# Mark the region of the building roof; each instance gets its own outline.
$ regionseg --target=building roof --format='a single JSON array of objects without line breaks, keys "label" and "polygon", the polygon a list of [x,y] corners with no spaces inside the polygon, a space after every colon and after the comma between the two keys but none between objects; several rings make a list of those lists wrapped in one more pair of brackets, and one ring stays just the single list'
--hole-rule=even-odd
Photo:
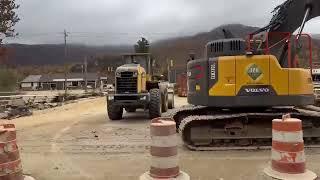
[{"label": "building roof", "polygon": [[[65,79],[65,74],[63,73],[58,73],[56,74],[50,74],[42,75],[40,82],[49,82],[63,80]],[[76,81],[78,81],[84,79],[85,79],[85,75],[82,73],[68,73],[67,76],[67,78],[69,81],[73,79]],[[93,81],[98,79],[99,77],[97,73],[87,73],[87,80],[89,81]]]},{"label": "building roof", "polygon": [[123,53],[122,56],[149,56],[152,54],[150,53]]},{"label": "building roof", "polygon": [[42,75],[30,75],[26,77],[22,82],[23,83],[39,82],[40,82],[41,76]]}]

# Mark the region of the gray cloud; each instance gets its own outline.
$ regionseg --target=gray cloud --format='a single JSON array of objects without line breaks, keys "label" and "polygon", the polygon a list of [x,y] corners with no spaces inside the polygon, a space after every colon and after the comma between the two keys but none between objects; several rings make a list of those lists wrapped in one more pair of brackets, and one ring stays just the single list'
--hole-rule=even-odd
[{"label": "gray cloud", "polygon": [[[265,1],[249,0],[163,0],[157,1],[151,0],[16,0],[21,6],[18,12],[22,20],[17,24],[16,29],[21,35],[15,39],[8,39],[7,42],[30,43],[63,43],[63,38],[62,33],[65,28],[69,33],[68,41],[73,43],[92,44],[100,45],[103,44],[114,44],[133,43],[141,36],[145,36],[153,42],[162,38],[193,34],[204,31],[208,31],[222,24],[234,23],[238,23],[255,26],[262,26],[268,23],[272,15],[270,14],[274,7],[285,1],[283,0],[269,0]],[[316,33],[320,32],[320,17],[308,23],[306,27],[306,32],[312,33]]]}]

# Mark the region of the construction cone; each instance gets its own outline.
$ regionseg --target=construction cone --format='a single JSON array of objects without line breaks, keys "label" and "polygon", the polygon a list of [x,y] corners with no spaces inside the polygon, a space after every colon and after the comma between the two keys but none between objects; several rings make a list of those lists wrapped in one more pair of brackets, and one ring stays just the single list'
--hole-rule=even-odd
[{"label": "construction cone", "polygon": [[174,180],[190,180],[190,176],[179,170],[178,161],[177,139],[176,132],[176,124],[173,119],[169,118],[157,118],[152,120],[150,128],[151,134],[151,147],[150,151],[151,157],[151,166],[149,171],[140,176],[140,180],[156,180],[154,179],[160,180],[164,179],[169,180],[167,179]]},{"label": "construction cone", "polygon": [[273,178],[287,180],[313,180],[317,178],[316,174],[306,169],[306,164],[304,148],[303,134],[302,127],[302,123],[300,119],[290,118],[290,115],[286,115],[281,119],[276,119],[272,121],[272,144],[271,167],[265,168],[264,173]]},{"label": "construction cone", "polygon": [[23,175],[21,161],[19,153],[19,151],[16,140],[16,130],[14,125],[12,124],[3,124],[5,125],[0,125],[0,179],[3,180],[35,180],[31,177]]}]

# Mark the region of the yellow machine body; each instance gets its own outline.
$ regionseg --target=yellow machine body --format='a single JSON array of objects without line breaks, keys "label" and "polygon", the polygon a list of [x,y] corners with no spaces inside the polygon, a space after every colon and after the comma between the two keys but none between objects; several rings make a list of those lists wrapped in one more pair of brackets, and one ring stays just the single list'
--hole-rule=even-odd
[{"label": "yellow machine body", "polygon": [[192,61],[188,64],[189,94],[188,99],[189,103],[197,105],[224,107],[264,106],[278,106],[295,105],[293,106],[312,104],[314,103],[313,85],[310,70],[299,68],[282,68],[274,55],[243,55],[241,56],[224,56]]},{"label": "yellow machine body", "polygon": [[146,72],[144,68],[140,66],[138,66],[137,71],[137,89],[138,93],[146,92],[146,87],[147,77]]}]

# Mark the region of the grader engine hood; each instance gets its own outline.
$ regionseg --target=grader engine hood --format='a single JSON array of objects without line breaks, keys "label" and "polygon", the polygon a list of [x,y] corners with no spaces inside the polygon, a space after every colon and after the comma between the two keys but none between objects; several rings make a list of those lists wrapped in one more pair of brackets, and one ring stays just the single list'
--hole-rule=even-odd
[{"label": "grader engine hood", "polygon": [[138,72],[139,65],[137,64],[130,64],[128,65],[123,65],[119,67],[116,69],[116,73],[129,72]]},{"label": "grader engine hood", "polygon": [[142,78],[142,74],[146,72],[145,71],[139,64],[125,64],[125,65],[118,67],[115,74],[116,78],[115,84],[116,86],[116,93],[119,94],[135,94],[139,93],[143,90],[145,86],[143,85]]}]

